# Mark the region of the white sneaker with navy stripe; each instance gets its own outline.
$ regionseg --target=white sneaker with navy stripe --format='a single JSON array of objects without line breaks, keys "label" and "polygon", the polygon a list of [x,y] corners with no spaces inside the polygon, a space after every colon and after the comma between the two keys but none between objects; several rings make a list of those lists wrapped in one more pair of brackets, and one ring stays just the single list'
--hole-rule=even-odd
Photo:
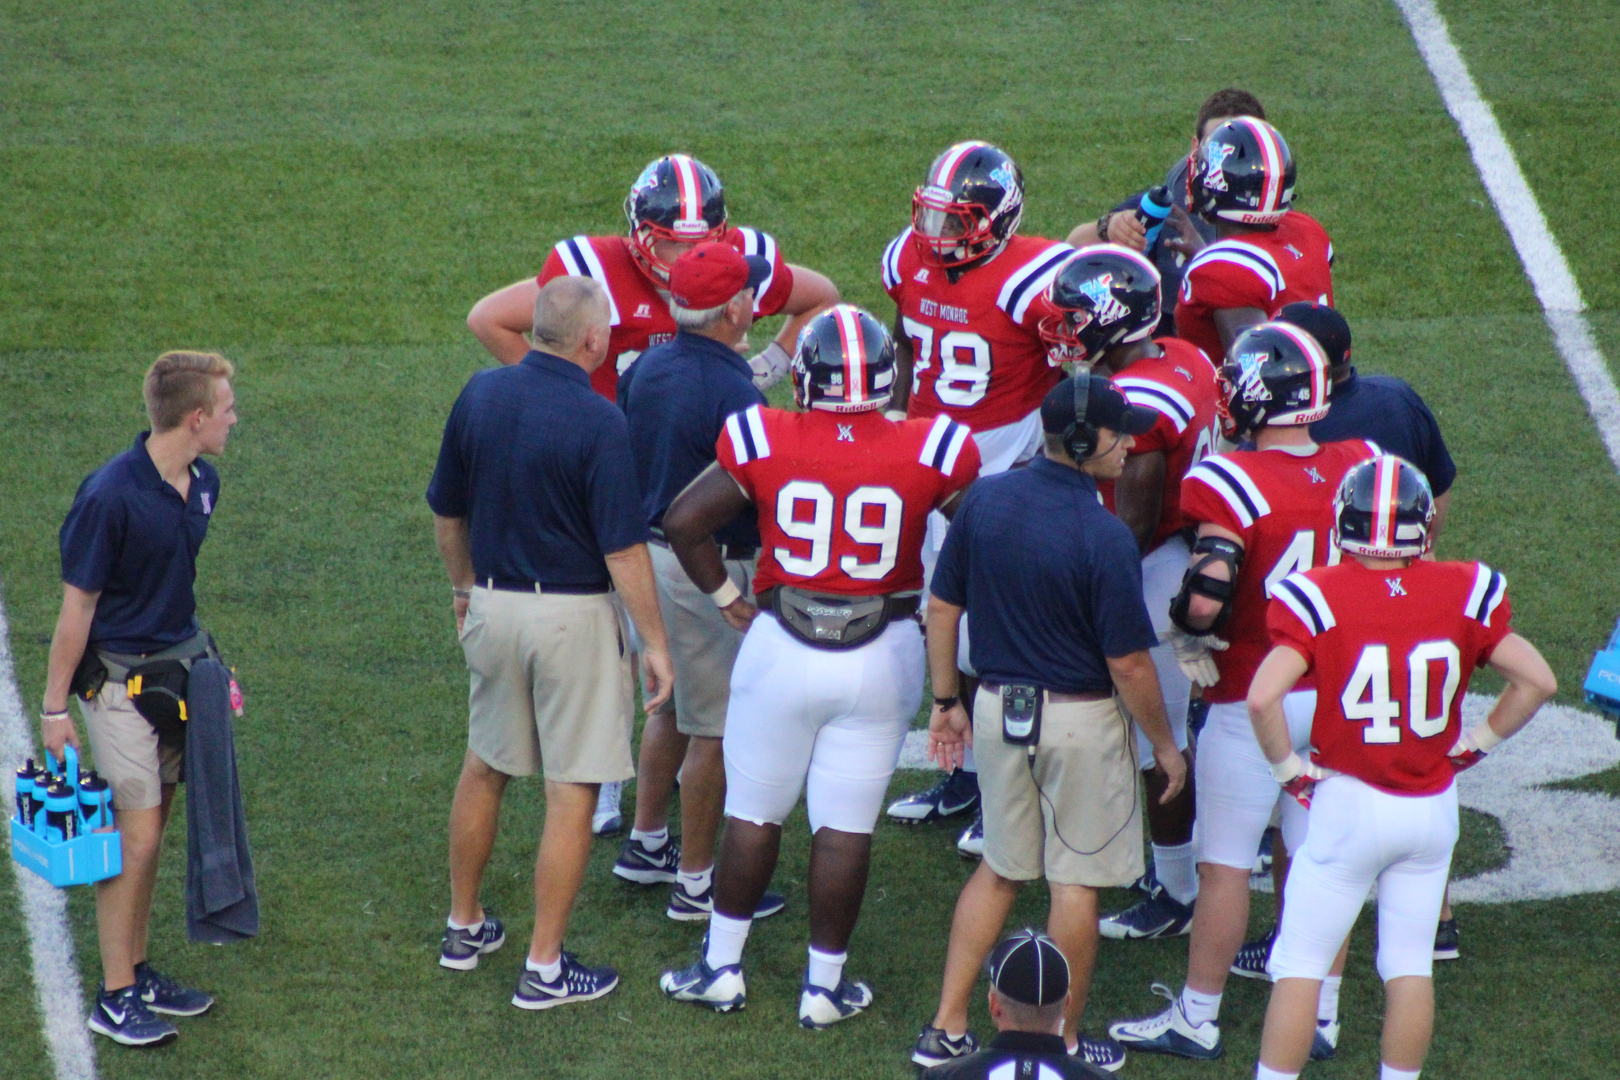
[{"label": "white sneaker with navy stripe", "polygon": [[728,1012],[744,1008],[746,1004],[746,985],[741,964],[725,965],[717,969],[711,968],[703,957],[694,964],[682,969],[667,970],[660,977],[659,985],[665,996],[672,1000],[700,1005],[718,1012]]}]

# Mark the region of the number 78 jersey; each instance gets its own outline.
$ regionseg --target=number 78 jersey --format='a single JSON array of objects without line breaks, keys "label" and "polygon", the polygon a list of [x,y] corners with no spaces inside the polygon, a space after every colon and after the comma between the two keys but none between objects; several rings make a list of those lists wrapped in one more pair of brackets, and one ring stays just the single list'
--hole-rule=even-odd
[{"label": "number 78 jersey", "polygon": [[1015,423],[1039,408],[1045,393],[1063,377],[1062,371],[1050,365],[1038,328],[1035,301],[1075,249],[1056,241],[1014,235],[995,256],[965,269],[953,281],[946,268],[922,261],[908,227],[885,249],[881,266],[883,288],[897,305],[900,328],[913,346],[913,387],[907,410],[911,418],[930,418],[943,412],[981,432]]},{"label": "number 78 jersey", "polygon": [[1474,669],[1483,665],[1510,630],[1511,608],[1502,576],[1480,562],[1417,562],[1397,570],[1372,570],[1351,559],[1341,564],[1289,576],[1279,583],[1267,617],[1273,643],[1296,650],[1313,669],[1318,693],[1311,740],[1319,763],[1396,794],[1431,795],[1449,788],[1454,773],[1447,756],[1460,733],[1460,705]]},{"label": "number 78 jersey", "polygon": [[717,461],[757,507],[761,545],[754,583],[757,593],[780,584],[835,595],[867,596],[923,589],[922,551],[928,514],[975,479],[980,469],[980,454],[968,428],[943,415],[933,420],[888,421],[876,412],[841,414],[825,411],[792,412],[756,406],[730,416],[717,442]]},{"label": "number 78 jersey", "polygon": [[1184,518],[1193,523],[1209,522],[1237,535],[1245,548],[1233,595],[1230,620],[1219,634],[1230,646],[1213,654],[1220,680],[1203,694],[1212,704],[1245,700],[1253,674],[1271,647],[1266,624],[1268,602],[1278,582],[1295,572],[1338,563],[1342,553],[1332,542],[1332,500],[1345,473],[1354,465],[1379,453],[1376,445],[1363,439],[1322,444],[1305,456],[1276,448],[1214,455],[1191,468],[1182,482],[1181,503]]}]

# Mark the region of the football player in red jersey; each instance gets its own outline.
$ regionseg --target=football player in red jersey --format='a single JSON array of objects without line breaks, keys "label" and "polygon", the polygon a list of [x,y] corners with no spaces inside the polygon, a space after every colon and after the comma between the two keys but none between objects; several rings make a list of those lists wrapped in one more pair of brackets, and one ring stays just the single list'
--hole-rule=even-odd
[{"label": "football player in red jersey", "polygon": [[[1240,334],[1219,374],[1223,431],[1229,439],[1253,438],[1258,449],[1210,456],[1190,469],[1181,487],[1182,512],[1199,526],[1189,567],[1171,609],[1171,639],[1183,669],[1211,704],[1196,754],[1199,894],[1192,923],[1186,986],[1165,1013],[1112,1025],[1109,1033],[1127,1047],[1203,1059],[1217,1058],[1224,1050],[1217,1020],[1221,995],[1248,922],[1250,868],[1273,811],[1282,802],[1284,836],[1296,851],[1306,828],[1304,811],[1291,799],[1281,799],[1243,708],[1251,677],[1269,649],[1265,605],[1277,582],[1296,571],[1338,562],[1339,549],[1330,544],[1333,492],[1348,469],[1378,452],[1364,440],[1315,445],[1307,426],[1328,412],[1328,360],[1313,337],[1288,323],[1263,323]],[[1283,702],[1297,746],[1306,746],[1315,693],[1307,681]]]},{"label": "football player in red jersey", "polygon": [[[1432,946],[1459,822],[1454,775],[1519,730],[1557,689],[1554,675],[1532,644],[1512,632],[1503,576],[1481,563],[1420,561],[1429,544],[1434,503],[1423,472],[1397,456],[1383,455],[1354,467],[1343,479],[1334,502],[1334,543],[1351,559],[1291,575],[1278,583],[1267,619],[1274,647],[1256,672],[1247,697],[1256,736],[1278,782],[1309,806],[1310,828],[1288,879],[1281,929],[1270,959],[1274,985],[1262,1040],[1258,1080],[1291,1080],[1303,1069],[1312,1040],[1321,984],[1376,881],[1379,919],[1377,965],[1387,996],[1382,1044],[1383,1080],[1417,1080],[1434,1028]],[[1305,676],[1314,676],[1317,693],[1309,760],[1298,754],[1281,707],[1285,694]],[[1487,664],[1508,683],[1484,722],[1463,731],[1460,708],[1473,671]]]},{"label": "football player in red jersey", "polygon": [[[731,416],[717,446],[718,460],[676,499],[664,519],[665,532],[688,574],[746,634],[733,670],[724,744],[727,823],[714,878],[714,910],[700,961],[660,978],[666,996],[728,1012],[746,1001],[741,958],[754,910],[776,866],[782,824],[804,790],[813,837],[810,866],[810,951],[798,1012],[801,1025],[822,1028],[866,1009],[873,999],[869,986],[843,978],[844,954],[864,897],[873,828],[907,731],[921,701],[924,655],[918,613],[927,514],[938,508],[950,514],[981,467],[979,453],[966,427],[945,416],[895,423],[882,415],[895,381],[894,344],[880,322],[855,307],[839,305],[810,322],[793,361],[793,380],[800,413],[755,407]],[[711,534],[751,504],[759,508],[761,547],[754,585],[757,607],[727,577]]]},{"label": "football player in red jersey", "polygon": [[1216,226],[1218,240],[1198,253],[1187,265],[1175,313],[1176,334],[1205,350],[1211,357],[1221,357],[1240,330],[1273,316],[1285,304],[1303,300],[1332,306],[1332,244],[1325,229],[1310,216],[1291,208],[1296,172],[1292,156],[1281,135],[1265,121],[1251,116],[1228,120],[1207,135],[1192,158],[1188,178],[1191,210]]},{"label": "football player in red jersey", "polygon": [[[912,224],[887,246],[881,261],[882,284],[897,306],[894,330],[899,372],[890,413],[915,419],[946,415],[971,427],[986,476],[1028,461],[1041,446],[1040,404],[1046,392],[1062,378],[1062,371],[1048,363],[1034,304],[1072,249],[1058,241],[1017,235],[1024,197],[1022,172],[1010,156],[995,146],[977,141],[954,144],[937,157],[913,197]],[[897,801],[888,810],[889,816],[915,824],[977,807],[977,783],[971,754],[966,764],[935,787]],[[923,555],[926,583],[944,540],[946,521],[932,516]],[[975,856],[982,850],[982,827],[976,822],[961,839],[962,853]],[[968,672],[966,627],[961,638],[962,667]]]},{"label": "football player in red jersey", "polygon": [[686,154],[674,154],[654,160],[643,171],[624,202],[630,233],[626,236],[577,236],[558,241],[538,276],[516,282],[479,300],[468,316],[468,327],[496,359],[506,364],[517,363],[530,349],[523,335],[533,322],[533,308],[540,286],[558,275],[587,276],[597,280],[608,293],[610,306],[609,358],[592,377],[593,388],[614,401],[619,374],[648,346],[672,339],[676,327],[668,308],[668,276],[676,257],[702,241],[728,241],[743,254],[766,258],[773,267],[755,297],[755,318],[784,313],[788,318],[779,336],[750,362],[757,386],[766,387],[785,375],[790,351],[800,329],[812,315],[839,300],[837,289],[826,277],[812,270],[784,262],[774,238],[751,228],[728,225],[721,182],[711,168]]},{"label": "football player in red jersey", "polygon": [[[1041,298],[1040,329],[1054,363],[1071,362],[1111,378],[1131,404],[1152,409],[1159,415],[1154,428],[1135,439],[1119,481],[1100,480],[1098,486],[1106,505],[1130,526],[1141,551],[1144,600],[1162,644],[1151,650],[1177,748],[1187,753],[1187,717],[1191,686],[1168,641],[1170,608],[1190,556],[1180,502],[1181,481],[1190,468],[1215,450],[1218,438],[1216,372],[1202,351],[1180,339],[1151,337],[1161,315],[1160,274],[1146,257],[1121,245],[1092,245],[1069,257]],[[1193,848],[1194,786],[1190,781],[1173,799],[1161,804],[1165,775],[1153,768],[1152,746],[1138,730],[1138,760],[1143,762],[1155,879],[1148,897],[1130,908],[1102,918],[1099,932],[1109,938],[1155,938],[1185,934],[1190,926],[1198,879]]]}]

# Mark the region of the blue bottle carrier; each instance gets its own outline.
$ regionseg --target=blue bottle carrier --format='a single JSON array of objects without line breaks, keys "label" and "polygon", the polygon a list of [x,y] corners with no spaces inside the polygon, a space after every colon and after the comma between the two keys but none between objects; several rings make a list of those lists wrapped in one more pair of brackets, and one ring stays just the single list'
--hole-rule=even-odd
[{"label": "blue bottle carrier", "polygon": [[[1620,624],[1618,622],[1606,648],[1595,655],[1583,686],[1586,701],[1613,718],[1620,720]],[[1617,737],[1620,737],[1620,727],[1617,727]]]},{"label": "blue bottle carrier", "polygon": [[81,794],[77,751],[68,745],[63,768],[58,771],[53,757],[46,751],[47,771],[65,776],[72,788],[76,836],[64,840],[59,829],[50,825],[43,809],[36,814],[31,828],[14,815],[10,822],[13,860],[55,886],[62,887],[91,883],[118,875],[122,869],[121,834],[113,828],[95,830],[101,818],[111,823],[110,791],[100,811],[87,813]]}]

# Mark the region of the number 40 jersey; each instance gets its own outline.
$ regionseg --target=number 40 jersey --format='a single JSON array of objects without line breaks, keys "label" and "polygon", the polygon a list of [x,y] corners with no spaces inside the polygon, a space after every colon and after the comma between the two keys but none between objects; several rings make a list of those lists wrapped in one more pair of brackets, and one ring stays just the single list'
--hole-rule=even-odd
[{"label": "number 40 jersey", "polygon": [[1342,564],[1292,575],[1278,583],[1267,619],[1274,643],[1298,651],[1314,671],[1318,697],[1311,738],[1317,762],[1384,790],[1403,795],[1434,795],[1450,787],[1454,771],[1447,757],[1461,730],[1461,701],[1472,675],[1511,631],[1504,577],[1480,562],[1417,562],[1401,569],[1373,570],[1348,557]]},{"label": "number 40 jersey", "polygon": [[[1188,523],[1208,522],[1236,534],[1245,546],[1232,601],[1231,618],[1219,635],[1230,647],[1213,653],[1220,681],[1204,691],[1204,699],[1213,703],[1244,701],[1254,673],[1270,648],[1266,607],[1277,583],[1293,572],[1339,563],[1341,552],[1332,542],[1332,499],[1348,469],[1379,452],[1375,444],[1361,439],[1317,445],[1310,454],[1296,454],[1280,448],[1233,452],[1209,457],[1189,470],[1181,485],[1181,507]],[[1301,680],[1300,689],[1310,688],[1309,680]]]},{"label": "number 40 jersey", "polygon": [[819,410],[792,412],[756,406],[730,416],[717,442],[717,461],[757,507],[761,544],[754,585],[757,592],[781,585],[848,597],[919,591],[924,587],[921,553],[928,514],[977,477],[981,458],[967,427],[943,415],[931,420],[888,421],[877,412],[843,414]]}]

